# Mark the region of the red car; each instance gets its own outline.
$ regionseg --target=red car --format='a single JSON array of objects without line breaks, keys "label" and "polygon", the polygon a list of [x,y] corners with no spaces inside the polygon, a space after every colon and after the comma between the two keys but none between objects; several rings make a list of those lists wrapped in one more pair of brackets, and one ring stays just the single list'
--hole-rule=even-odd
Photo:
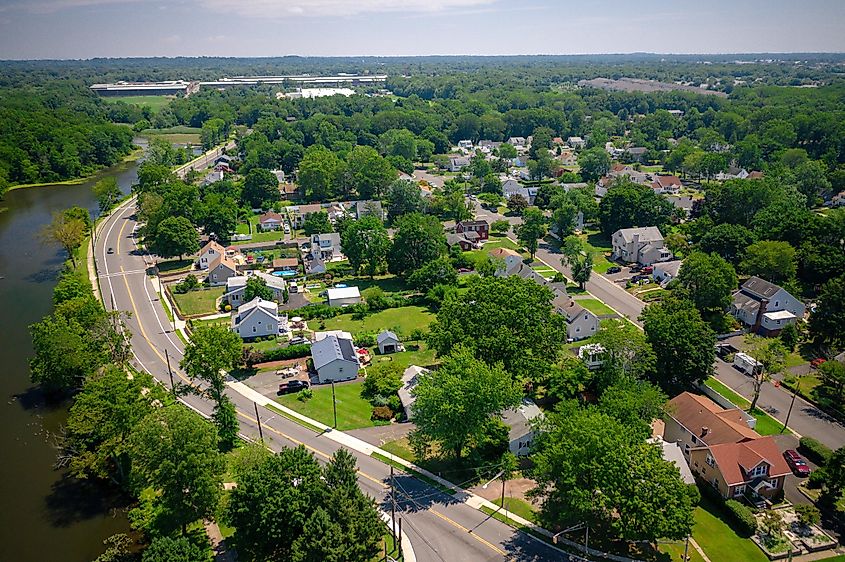
[{"label": "red car", "polygon": [[817,368],[822,364],[826,362],[826,358],[815,358],[817,359],[813,359],[810,363],[811,367],[816,368]]},{"label": "red car", "polygon": [[786,450],[783,455],[787,463],[796,475],[800,477],[807,477],[810,475],[811,471],[810,467],[806,464],[805,460],[794,450]]},{"label": "red car", "polygon": [[653,272],[653,266],[645,266],[647,267],[643,267],[641,271],[644,274],[651,275]]}]

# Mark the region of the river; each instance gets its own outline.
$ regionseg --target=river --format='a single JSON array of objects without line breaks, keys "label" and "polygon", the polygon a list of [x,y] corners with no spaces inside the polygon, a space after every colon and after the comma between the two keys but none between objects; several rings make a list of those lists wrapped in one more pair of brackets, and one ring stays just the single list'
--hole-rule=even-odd
[{"label": "river", "polygon": [[115,175],[122,190],[127,193],[136,180],[138,162],[129,162],[114,167],[81,184],[35,187],[10,191],[0,205],[0,337],[0,392],[3,398],[0,410],[0,560],[20,562],[64,561],[71,562],[90,562],[103,551],[102,541],[110,535],[129,530],[125,512],[113,509],[115,498],[108,497],[100,486],[76,482],[53,468],[56,455],[53,436],[60,430],[66,418],[66,405],[49,405],[30,383],[28,364],[32,349],[27,327],[51,311],[53,287],[65,259],[64,252],[55,247],[42,245],[38,235],[42,226],[50,221],[52,213],[76,205],[88,207],[95,216],[98,206],[90,188],[105,175]]}]

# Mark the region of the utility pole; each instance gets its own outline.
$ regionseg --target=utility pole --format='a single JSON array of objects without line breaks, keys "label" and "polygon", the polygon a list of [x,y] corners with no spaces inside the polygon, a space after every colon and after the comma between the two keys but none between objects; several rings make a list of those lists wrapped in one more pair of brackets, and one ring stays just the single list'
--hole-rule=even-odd
[{"label": "utility pole", "polygon": [[684,553],[684,557],[682,561],[687,562],[689,558],[688,555],[689,544],[690,536],[688,535],[686,539]]},{"label": "utility pole", "polygon": [[795,389],[794,389],[790,405],[785,421],[783,422],[783,426],[780,432],[783,433],[786,429],[796,399],[797,393],[800,388],[800,378],[798,378]]},{"label": "utility pole", "polygon": [[177,395],[174,382],[173,375],[170,365],[168,349],[165,349],[165,356],[169,375],[171,384],[171,391],[175,398]]},{"label": "utility pole", "polygon": [[396,504],[395,500],[394,479],[394,469],[392,464],[390,467],[390,485],[391,507],[391,528],[393,539],[394,546],[396,543],[396,523],[395,516]]},{"label": "utility pole", "polygon": [[506,480],[503,472],[502,483],[502,488],[501,507],[505,514],[506,521],[506,525],[508,521],[508,515],[507,517],[508,510],[506,509],[505,502],[505,490]]},{"label": "utility pole", "polygon": [[258,407],[256,402],[253,402],[254,406],[256,419],[258,426],[259,433],[261,442],[263,443],[264,442],[263,433],[261,422],[259,414]]},{"label": "utility pole", "polygon": [[[333,406],[334,418],[334,423],[333,428],[336,429],[337,427],[337,411],[336,406],[335,385],[335,381],[333,380],[331,381],[332,393]],[[392,473],[392,468],[391,470],[391,475]]]},{"label": "utility pole", "polygon": [[402,520],[403,519],[399,518],[398,523],[398,529],[399,527],[398,536],[398,541],[393,545],[397,548],[398,554],[398,558],[402,559]]}]

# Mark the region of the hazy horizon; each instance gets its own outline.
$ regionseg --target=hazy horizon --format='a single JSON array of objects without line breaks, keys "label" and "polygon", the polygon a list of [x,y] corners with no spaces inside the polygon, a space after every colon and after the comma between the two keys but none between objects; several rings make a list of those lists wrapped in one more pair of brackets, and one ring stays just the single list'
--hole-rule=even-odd
[{"label": "hazy horizon", "polygon": [[249,57],[300,56],[304,57],[365,56],[477,56],[624,54],[642,53],[720,55],[724,54],[845,53],[845,2],[813,0],[800,4],[783,0],[711,0],[704,9],[699,5],[680,6],[670,0],[642,0],[637,3],[613,0],[576,3],[569,0],[525,0],[518,5],[500,0],[37,0],[0,0],[0,58],[9,60],[172,57]]}]

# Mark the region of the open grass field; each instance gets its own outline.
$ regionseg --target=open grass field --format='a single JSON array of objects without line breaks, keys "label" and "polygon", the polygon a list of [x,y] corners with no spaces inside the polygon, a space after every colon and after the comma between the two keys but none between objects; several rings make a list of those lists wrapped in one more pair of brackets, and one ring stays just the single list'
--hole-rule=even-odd
[{"label": "open grass field", "polygon": [[162,95],[154,96],[140,96],[107,97],[101,98],[108,103],[112,103],[123,102],[130,105],[145,106],[149,107],[155,114],[167,105],[174,99],[174,96],[166,96]]},{"label": "open grass field", "polygon": [[145,129],[139,134],[152,138],[159,138],[174,144],[201,144],[201,129],[184,126],[174,126],[174,127],[158,129]]},{"label": "open grass field", "polygon": [[183,294],[173,293],[173,297],[179,309],[183,315],[194,315],[213,314],[217,312],[215,302],[218,297],[222,296],[225,289],[221,288],[193,290]]},{"label": "open grass field", "polygon": [[435,356],[435,351],[428,348],[426,342],[403,342],[407,351],[395,353],[387,355],[376,355],[377,347],[370,348],[372,359],[372,365],[387,362],[393,363],[403,370],[411,365],[416,365],[426,367],[436,364],[438,362]]},{"label": "open grass field", "polygon": [[191,269],[193,265],[193,259],[171,259],[173,260],[162,261],[157,264],[160,273],[166,273],[182,271],[187,271]]},{"label": "open grass field", "polygon": [[[505,509],[510,512],[519,516],[529,521],[536,522],[537,516],[535,508],[529,503],[518,498],[506,496],[505,499]],[[498,498],[491,501],[498,506],[502,506],[501,498]]]},{"label": "open grass field", "polygon": [[[361,396],[363,381],[359,381],[337,384],[335,386],[339,430],[348,430],[373,426],[378,425],[370,419],[372,412],[372,405]],[[333,414],[332,389],[330,384],[312,387],[313,395],[311,399],[303,401],[298,399],[298,394],[293,394],[277,397],[277,402],[291,409],[327,425],[332,426],[334,422]]]},{"label": "open grass field", "polygon": [[360,320],[354,320],[352,314],[343,314],[333,318],[325,320],[325,330],[342,330],[350,332],[354,335],[367,332],[376,333],[386,329],[392,330],[401,336],[406,336],[416,329],[427,330],[428,326],[434,319],[435,315],[422,306],[408,306],[406,307],[388,309],[377,313],[368,315]]}]

